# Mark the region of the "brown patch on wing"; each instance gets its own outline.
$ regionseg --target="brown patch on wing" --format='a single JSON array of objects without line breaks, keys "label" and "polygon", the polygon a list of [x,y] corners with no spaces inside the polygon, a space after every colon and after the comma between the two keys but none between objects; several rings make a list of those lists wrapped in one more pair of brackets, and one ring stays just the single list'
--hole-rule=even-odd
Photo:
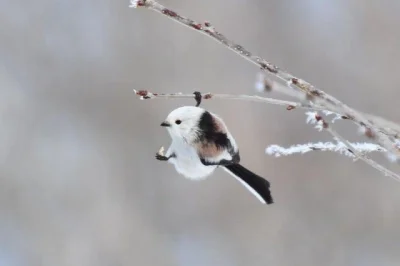
[{"label": "brown patch on wing", "polygon": [[200,156],[200,157],[205,158],[216,157],[220,155],[223,151],[223,149],[218,149],[218,147],[213,143],[208,143],[200,142],[196,144],[196,148]]},{"label": "brown patch on wing", "polygon": [[219,118],[214,115],[211,117],[213,117],[213,121],[215,128],[216,132],[225,133],[227,133],[227,131],[226,127],[220,118]]}]

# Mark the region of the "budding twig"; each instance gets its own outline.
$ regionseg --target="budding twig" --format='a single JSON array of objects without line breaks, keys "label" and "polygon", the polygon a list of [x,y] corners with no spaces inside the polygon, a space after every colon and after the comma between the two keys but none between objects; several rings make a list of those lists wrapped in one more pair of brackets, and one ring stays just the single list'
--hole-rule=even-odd
[{"label": "budding twig", "polygon": [[[289,88],[293,84],[286,84],[289,86],[285,86],[276,82],[272,81],[264,75],[266,73],[259,73],[255,85],[255,89],[260,92],[268,93],[274,91],[289,96],[296,98],[303,102],[305,101],[304,97],[305,95],[299,91],[296,91]],[[394,142],[398,141],[400,137],[400,126],[393,122],[387,120],[383,118],[358,111],[357,112],[365,117],[370,121],[376,125],[376,130],[385,135],[389,138]],[[369,138],[375,138],[375,133],[369,128],[355,120],[351,116],[347,116],[346,114],[339,111],[335,108],[328,106],[323,106],[319,105],[314,102],[310,102],[310,105],[319,106],[318,110],[326,110],[323,112],[330,112],[336,115],[335,120],[341,119],[345,119],[354,123],[359,127],[363,129],[363,133]]]},{"label": "budding twig", "polygon": [[[213,99],[236,100],[240,100],[256,102],[264,103],[282,106],[285,106],[287,110],[292,110],[297,108],[301,109],[314,110],[324,110],[323,107],[316,105],[304,103],[289,101],[282,100],[271,98],[263,97],[255,95],[242,95],[222,94],[218,94],[206,93],[202,95],[202,99],[208,100]],[[134,93],[139,96],[143,100],[148,99],[167,98],[194,98],[194,94],[170,93],[171,94],[159,93],[153,93],[149,91],[145,90],[137,90],[139,91],[134,90]]]}]

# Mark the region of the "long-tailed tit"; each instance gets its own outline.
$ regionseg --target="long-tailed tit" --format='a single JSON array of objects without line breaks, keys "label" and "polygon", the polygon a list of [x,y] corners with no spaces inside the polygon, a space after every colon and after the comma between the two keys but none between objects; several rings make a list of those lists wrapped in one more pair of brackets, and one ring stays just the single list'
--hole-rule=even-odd
[{"label": "long-tailed tit", "polygon": [[266,180],[245,168],[239,164],[240,160],[238,147],[234,139],[228,130],[222,119],[214,114],[196,106],[185,106],[176,109],[171,112],[161,126],[166,127],[172,139],[172,142],[165,155],[157,152],[156,159],[163,161],[167,161],[173,164],[178,172],[188,178],[193,179],[202,179],[210,175],[217,167],[221,167],[233,176],[239,181],[248,189],[263,203],[271,204],[273,201],[270,190],[270,183]]}]

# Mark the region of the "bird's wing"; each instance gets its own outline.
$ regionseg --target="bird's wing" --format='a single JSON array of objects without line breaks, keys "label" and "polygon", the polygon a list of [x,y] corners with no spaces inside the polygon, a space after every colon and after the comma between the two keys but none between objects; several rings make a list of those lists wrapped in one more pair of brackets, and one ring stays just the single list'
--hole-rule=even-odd
[{"label": "bird's wing", "polygon": [[205,165],[227,165],[235,163],[239,163],[240,159],[239,152],[234,150],[231,142],[225,134],[220,136],[216,136],[216,139],[210,139],[206,141],[203,141],[196,143],[196,149],[200,158],[201,162]]},{"label": "bird's wing", "polygon": [[239,158],[237,146],[233,138],[228,131],[226,126],[221,118],[216,115],[206,111],[203,114],[199,122],[199,127],[202,133],[198,139],[194,143],[196,149],[200,158],[201,162],[206,165],[217,165],[230,164],[239,162]]}]

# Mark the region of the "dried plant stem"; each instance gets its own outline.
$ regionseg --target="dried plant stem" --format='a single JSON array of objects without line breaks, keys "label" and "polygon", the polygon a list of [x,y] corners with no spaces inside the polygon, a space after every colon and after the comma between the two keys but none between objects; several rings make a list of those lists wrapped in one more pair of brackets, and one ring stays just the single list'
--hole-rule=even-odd
[{"label": "dried plant stem", "polygon": [[[207,100],[213,99],[236,100],[240,100],[256,102],[264,103],[282,106],[285,106],[287,110],[291,110],[297,108],[309,110],[315,110],[322,111],[325,109],[321,106],[317,105],[298,102],[282,100],[271,98],[263,97],[255,95],[242,95],[222,94],[218,94],[206,93],[202,95],[202,99]],[[169,99],[174,98],[194,98],[194,94],[170,93],[171,94],[159,93],[155,93],[144,90],[140,90],[138,91],[134,90],[134,93],[139,96],[143,99],[150,99],[165,98]]]},{"label": "dried plant stem", "polygon": [[300,91],[310,100],[316,104],[323,106],[327,110],[344,115],[366,129],[371,132],[370,137],[393,154],[400,155],[400,151],[396,145],[395,136],[390,135],[383,127],[379,127],[379,121],[374,121],[365,117],[362,113],[351,108],[334,97],[315,87],[309,83],[301,79],[296,77],[288,72],[279,68],[273,64],[262,58],[253,54],[242,46],[229,39],[219,32],[208,22],[203,23],[199,23],[189,18],[180,15],[176,12],[162,5],[154,0],[137,0],[132,2],[132,6],[137,7],[145,7],[161,14],[179,23],[207,36],[220,43],[243,58],[259,67],[265,72],[270,74],[285,82],[291,88],[295,90]]}]

